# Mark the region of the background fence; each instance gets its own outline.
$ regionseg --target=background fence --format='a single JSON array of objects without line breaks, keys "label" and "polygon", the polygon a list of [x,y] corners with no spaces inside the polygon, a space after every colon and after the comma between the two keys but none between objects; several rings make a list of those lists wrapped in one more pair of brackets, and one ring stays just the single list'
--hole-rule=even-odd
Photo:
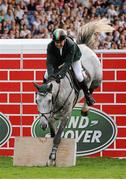
[{"label": "background fence", "polygon": [[[15,136],[31,136],[31,126],[37,114],[37,107],[35,103],[35,89],[33,85],[33,81],[41,83],[46,67],[46,50],[47,44],[50,40],[18,40],[1,40],[0,45],[0,111],[7,116],[10,121],[12,125],[12,134],[10,138],[7,143],[0,147],[0,156],[13,156],[14,144],[14,140]],[[101,87],[94,92],[94,98],[96,99],[96,103],[93,107],[97,108],[111,116],[117,125],[118,131],[117,137],[114,143],[105,150],[91,156],[98,156],[121,157],[126,157],[126,51],[122,50],[117,50],[113,51],[107,50],[106,51],[98,50],[96,52],[101,61],[103,68],[103,81]]]}]

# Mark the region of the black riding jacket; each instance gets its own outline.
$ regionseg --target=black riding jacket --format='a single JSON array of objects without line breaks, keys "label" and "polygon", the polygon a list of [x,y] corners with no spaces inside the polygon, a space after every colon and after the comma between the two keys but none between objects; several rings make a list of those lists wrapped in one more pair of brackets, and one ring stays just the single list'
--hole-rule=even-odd
[{"label": "black riding jacket", "polygon": [[[56,47],[54,42],[53,40],[48,44],[47,51],[47,66],[48,76],[50,76],[58,72],[59,75],[63,78],[65,77],[66,73],[69,69],[73,62],[78,61],[80,59],[81,55],[82,55],[80,50],[78,46],[71,38],[67,37],[63,48],[62,49],[62,55],[60,55],[60,50]],[[58,71],[59,66],[61,66],[62,64],[62,68]]]}]

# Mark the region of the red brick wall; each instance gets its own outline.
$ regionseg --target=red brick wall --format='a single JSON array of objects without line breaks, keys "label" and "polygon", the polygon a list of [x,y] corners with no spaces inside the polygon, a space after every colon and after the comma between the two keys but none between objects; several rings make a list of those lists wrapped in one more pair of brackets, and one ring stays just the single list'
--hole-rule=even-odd
[{"label": "red brick wall", "polygon": [[[15,136],[31,136],[31,126],[34,120],[37,113],[37,107],[35,103],[34,93],[35,89],[32,82],[35,81],[40,83],[42,80],[44,72],[45,72],[46,64],[45,62],[46,54],[0,54],[0,112],[4,113],[9,119],[12,125],[12,133],[11,137],[7,143],[0,148],[0,155],[11,156],[13,155],[14,145],[14,140]],[[118,132],[116,141],[109,147],[105,150],[92,156],[99,156],[126,157],[126,53],[97,53],[100,59],[103,66],[103,81],[101,87],[95,91],[94,96],[97,102],[94,107],[104,111],[112,117],[116,123],[118,128]]]}]

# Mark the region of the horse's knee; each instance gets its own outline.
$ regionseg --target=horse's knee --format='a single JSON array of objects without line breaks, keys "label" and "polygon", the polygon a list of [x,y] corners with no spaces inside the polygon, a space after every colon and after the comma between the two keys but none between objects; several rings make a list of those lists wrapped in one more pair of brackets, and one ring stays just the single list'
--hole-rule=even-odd
[{"label": "horse's knee", "polygon": [[52,138],[55,137],[55,132],[53,131],[51,131],[51,136]]},{"label": "horse's knee", "polygon": [[52,138],[55,137],[55,132],[54,128],[50,127],[50,133]]},{"label": "horse's knee", "polygon": [[61,136],[64,129],[66,125],[67,121],[70,117],[68,116],[67,115],[61,123],[56,135],[55,136],[53,142],[54,146],[58,147],[59,143],[60,145],[61,140]]},{"label": "horse's knee", "polygon": [[55,129],[53,125],[54,124],[52,124],[49,122],[50,133],[52,138],[55,137]]}]

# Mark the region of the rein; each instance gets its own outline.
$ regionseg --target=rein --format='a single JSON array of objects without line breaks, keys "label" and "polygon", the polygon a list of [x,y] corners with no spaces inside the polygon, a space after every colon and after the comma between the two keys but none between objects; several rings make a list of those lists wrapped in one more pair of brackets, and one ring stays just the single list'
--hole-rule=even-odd
[{"label": "rein", "polygon": [[[58,112],[59,111],[61,111],[67,102],[73,90],[72,86],[71,86],[71,90],[66,99],[62,105],[62,106],[57,109],[56,111],[52,111],[53,113],[54,114]],[[51,103],[54,105],[53,109],[55,106],[55,104],[57,103],[55,103],[60,91],[60,84],[59,82],[59,86],[58,90],[54,103]],[[69,80],[68,76],[66,76],[70,83],[70,85],[71,85],[70,78]]]},{"label": "rein", "polygon": [[[59,111],[61,111],[67,102],[71,94],[73,89],[71,87],[71,90],[69,94],[64,102],[60,108],[55,111],[53,111],[54,114],[58,112]],[[57,97],[58,97],[58,96],[57,95]],[[55,105],[55,104],[54,103],[54,105]]]},{"label": "rein", "polygon": [[[46,118],[46,114],[50,114],[54,115],[55,114],[59,111],[61,111],[67,102],[73,90],[72,86],[71,89],[71,90],[66,99],[62,105],[62,106],[58,108],[58,109],[54,111],[53,109],[55,108],[56,104],[56,99],[58,98],[60,90],[60,84],[59,82],[59,86],[55,99],[52,99],[52,109],[48,112],[45,113],[39,112],[41,115],[40,117],[43,117],[41,116],[45,117],[46,120],[48,120],[47,116]],[[66,76],[69,81],[71,80]],[[70,83],[71,85],[71,82]],[[51,115],[50,116],[51,118]]]}]

